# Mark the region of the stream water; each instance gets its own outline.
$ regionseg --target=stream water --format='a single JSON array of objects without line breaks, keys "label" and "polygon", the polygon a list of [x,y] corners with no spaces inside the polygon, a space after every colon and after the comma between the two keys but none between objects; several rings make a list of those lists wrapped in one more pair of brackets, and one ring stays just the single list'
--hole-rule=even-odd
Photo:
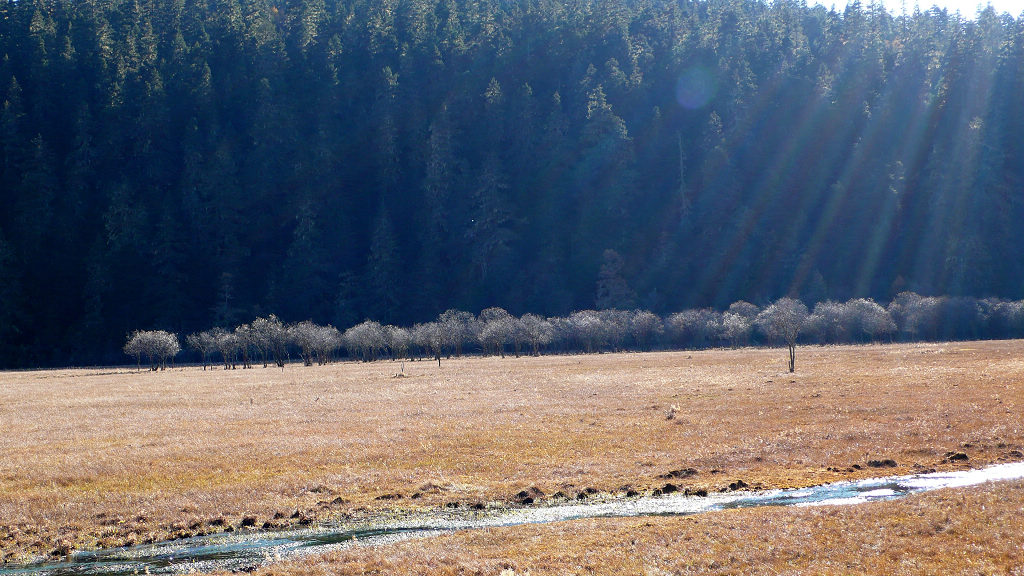
[{"label": "stream water", "polygon": [[1024,462],[992,466],[983,469],[889,477],[829,484],[800,489],[718,493],[705,497],[687,496],[678,493],[660,496],[604,499],[483,512],[446,512],[442,515],[411,517],[378,525],[329,525],[299,530],[218,534],[156,544],[73,554],[70,559],[61,562],[0,566],[0,576],[42,576],[158,574],[176,574],[220,570],[249,570],[267,562],[356,545],[376,545],[411,538],[420,538],[461,530],[553,522],[585,518],[687,515],[741,507],[844,505],[899,498],[910,494],[944,488],[971,486],[991,481],[1024,479]]}]

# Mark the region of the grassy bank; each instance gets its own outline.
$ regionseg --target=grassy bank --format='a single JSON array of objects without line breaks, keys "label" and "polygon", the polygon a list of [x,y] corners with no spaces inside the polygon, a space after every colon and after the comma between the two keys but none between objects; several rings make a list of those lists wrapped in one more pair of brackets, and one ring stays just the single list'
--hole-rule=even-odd
[{"label": "grassy bank", "polygon": [[903,500],[850,506],[814,508],[767,508],[725,511],[690,517],[599,519],[464,532],[423,540],[402,542],[379,547],[361,547],[271,566],[258,570],[257,576],[284,576],[341,574],[413,576],[488,575],[704,575],[776,575],[780,574],[847,575],[854,574],[889,575],[1024,575],[1024,483],[1018,482],[916,495]]},{"label": "grassy bank", "polygon": [[539,500],[557,493],[651,491],[671,483],[681,489],[720,491],[739,480],[751,487],[792,487],[865,476],[982,465],[1021,458],[1024,442],[1024,342],[1001,342],[800,348],[795,375],[785,372],[785,350],[752,350],[519,358],[466,358],[441,362],[379,363],[227,371],[186,368],[157,373],[82,370],[0,373],[0,552],[7,561],[84,547],[109,546],[222,530],[243,524],[275,526],[414,508],[513,504],[523,489]]}]

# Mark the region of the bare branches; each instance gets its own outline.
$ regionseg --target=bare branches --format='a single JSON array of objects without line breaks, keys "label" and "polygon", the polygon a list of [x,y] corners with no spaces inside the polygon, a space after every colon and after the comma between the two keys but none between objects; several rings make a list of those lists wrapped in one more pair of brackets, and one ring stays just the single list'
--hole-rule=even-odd
[{"label": "bare branches", "polygon": [[130,335],[123,349],[126,354],[135,358],[141,370],[141,359],[144,355],[150,364],[153,371],[165,369],[169,360],[179,353],[181,348],[176,335],[161,330],[147,331],[137,330]]}]

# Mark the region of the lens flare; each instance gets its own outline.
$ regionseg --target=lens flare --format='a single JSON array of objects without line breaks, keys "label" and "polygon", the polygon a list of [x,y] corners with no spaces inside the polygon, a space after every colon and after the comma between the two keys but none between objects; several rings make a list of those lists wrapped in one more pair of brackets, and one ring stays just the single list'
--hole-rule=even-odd
[{"label": "lens flare", "polygon": [[699,66],[690,68],[684,71],[677,83],[676,90],[676,99],[680,105],[688,109],[698,109],[707,105],[713,98],[717,91],[717,81],[708,69]]}]

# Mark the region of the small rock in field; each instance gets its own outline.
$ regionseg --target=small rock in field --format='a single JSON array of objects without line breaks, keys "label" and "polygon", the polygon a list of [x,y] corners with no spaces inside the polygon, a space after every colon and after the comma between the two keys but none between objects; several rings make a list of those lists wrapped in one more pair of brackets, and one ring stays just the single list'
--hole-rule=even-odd
[{"label": "small rock in field", "polygon": [[687,468],[683,469],[674,470],[660,476],[660,478],[664,479],[677,478],[685,478],[697,475],[698,471],[694,468]]},{"label": "small rock in field", "polygon": [[874,468],[893,467],[897,467],[897,463],[892,459],[883,459],[881,460],[869,460],[867,463],[868,466]]}]

